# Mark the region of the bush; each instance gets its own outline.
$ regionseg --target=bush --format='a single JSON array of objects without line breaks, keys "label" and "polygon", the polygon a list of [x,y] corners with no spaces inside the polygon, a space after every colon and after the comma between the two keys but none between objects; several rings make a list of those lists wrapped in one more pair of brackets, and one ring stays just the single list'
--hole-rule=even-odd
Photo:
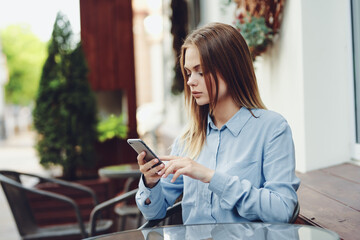
[{"label": "bush", "polygon": [[44,65],[34,111],[33,110],[34,126],[38,133],[37,149],[40,156],[40,163],[46,167],[54,165],[59,165],[63,167],[63,178],[70,180],[74,180],[78,178],[77,171],[79,167],[90,167],[95,165],[95,154],[93,146],[97,138],[96,126],[97,122],[96,117],[96,103],[94,95],[90,88],[87,78],[88,71],[84,55],[80,43],[74,49],[72,39],[72,31],[69,21],[60,13],[58,13],[49,45],[48,50],[48,57]]}]

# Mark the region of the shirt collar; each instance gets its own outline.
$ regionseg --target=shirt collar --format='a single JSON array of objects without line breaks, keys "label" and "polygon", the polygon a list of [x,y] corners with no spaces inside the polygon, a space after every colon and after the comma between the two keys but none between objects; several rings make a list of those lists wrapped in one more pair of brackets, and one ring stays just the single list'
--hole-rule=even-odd
[{"label": "shirt collar", "polygon": [[[248,108],[242,107],[241,108],[222,128],[223,129],[228,128],[231,133],[236,137],[240,132],[241,130],[252,116],[252,115]],[[212,129],[218,129],[215,125],[209,113],[208,115],[207,134],[208,135],[209,135]],[[254,112],[255,109],[250,110]]]}]

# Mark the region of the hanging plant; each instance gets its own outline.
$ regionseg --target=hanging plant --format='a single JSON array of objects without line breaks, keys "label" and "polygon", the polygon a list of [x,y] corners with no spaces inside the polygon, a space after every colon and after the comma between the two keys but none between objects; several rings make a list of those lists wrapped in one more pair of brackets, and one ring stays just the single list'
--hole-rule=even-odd
[{"label": "hanging plant", "polygon": [[282,19],[282,14],[285,0],[228,0],[227,4],[234,2],[237,6],[235,13],[235,18],[234,25],[240,32],[248,43],[252,55],[253,61],[258,56],[267,50],[274,40],[274,38],[279,32]]},{"label": "hanging plant", "polygon": [[266,24],[264,17],[258,17],[252,16],[247,13],[245,14],[239,14],[235,22],[235,26],[240,32],[246,41],[250,49],[252,56],[253,60],[262,53],[266,51],[268,45],[272,43],[273,38],[273,34],[271,29]]}]

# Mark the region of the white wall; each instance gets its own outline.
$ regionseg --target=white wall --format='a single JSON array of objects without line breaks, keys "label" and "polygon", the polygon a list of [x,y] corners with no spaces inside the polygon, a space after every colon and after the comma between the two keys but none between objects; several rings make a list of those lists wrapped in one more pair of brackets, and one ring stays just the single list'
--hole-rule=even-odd
[{"label": "white wall", "polygon": [[305,162],[301,160],[305,159],[306,146],[305,144],[304,103],[303,60],[303,53],[301,11],[301,1],[286,1],[286,6],[284,10],[283,21],[280,33],[275,41],[273,46],[263,55],[255,63],[257,77],[261,95],[267,108],[278,112],[286,118],[292,128],[296,151],[297,169],[305,169]]},{"label": "white wall", "polygon": [[[304,75],[305,109],[307,117],[305,118],[306,132],[308,136],[306,140],[306,146],[308,150],[306,153],[306,169],[310,170],[347,161],[351,159],[350,148],[351,144],[350,127],[351,105],[349,80],[353,78],[353,74],[348,66],[352,65],[351,47],[350,1],[327,0],[317,1],[305,0],[303,4],[303,23],[304,58],[303,60],[304,66]],[[318,11],[325,6],[327,7],[323,11]],[[318,16],[320,12],[322,17]]]},{"label": "white wall", "polygon": [[199,25],[204,25],[211,22],[220,22],[230,24],[232,24],[233,20],[234,20],[236,4],[232,2],[227,6],[223,4],[224,0],[200,0],[201,14],[201,19]]},{"label": "white wall", "polygon": [[[288,0],[285,5],[283,21],[280,34],[270,49],[255,62],[256,71],[261,95],[266,106],[270,109],[280,113],[287,119],[292,129],[296,151],[297,171],[304,172],[326,167],[351,160],[351,147],[353,139],[354,123],[352,83],[353,79],[352,68],[351,29],[350,1],[328,0]],[[221,0],[201,0],[202,18],[200,25],[217,21],[232,24],[234,5],[231,5],[226,11],[226,15],[221,12]]]},{"label": "white wall", "polygon": [[350,160],[351,133],[352,127],[350,126],[352,114],[351,83],[353,76],[350,67],[352,63],[351,48],[350,1],[326,0],[292,0],[286,2],[283,25],[279,39],[257,64],[257,73],[260,87],[265,103],[268,107],[282,114],[287,118],[292,129],[296,148],[297,170],[303,172],[338,164]]}]

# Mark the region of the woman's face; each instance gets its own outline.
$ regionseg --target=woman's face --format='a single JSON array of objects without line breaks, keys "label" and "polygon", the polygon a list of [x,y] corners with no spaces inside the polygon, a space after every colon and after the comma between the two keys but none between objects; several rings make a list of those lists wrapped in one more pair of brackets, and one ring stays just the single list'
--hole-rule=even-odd
[{"label": "woman's face", "polygon": [[[186,49],[185,55],[185,59],[184,68],[186,72],[188,79],[187,84],[190,88],[191,93],[195,100],[198,105],[202,106],[210,103],[210,99],[203,74],[202,68],[200,64],[200,55],[198,50],[196,46],[192,45]],[[228,94],[226,84],[222,78],[218,76],[219,83],[218,96],[218,102],[225,98]],[[216,82],[212,81],[213,86],[211,88],[216,89],[215,83]],[[214,93],[215,96],[215,90]]]}]

